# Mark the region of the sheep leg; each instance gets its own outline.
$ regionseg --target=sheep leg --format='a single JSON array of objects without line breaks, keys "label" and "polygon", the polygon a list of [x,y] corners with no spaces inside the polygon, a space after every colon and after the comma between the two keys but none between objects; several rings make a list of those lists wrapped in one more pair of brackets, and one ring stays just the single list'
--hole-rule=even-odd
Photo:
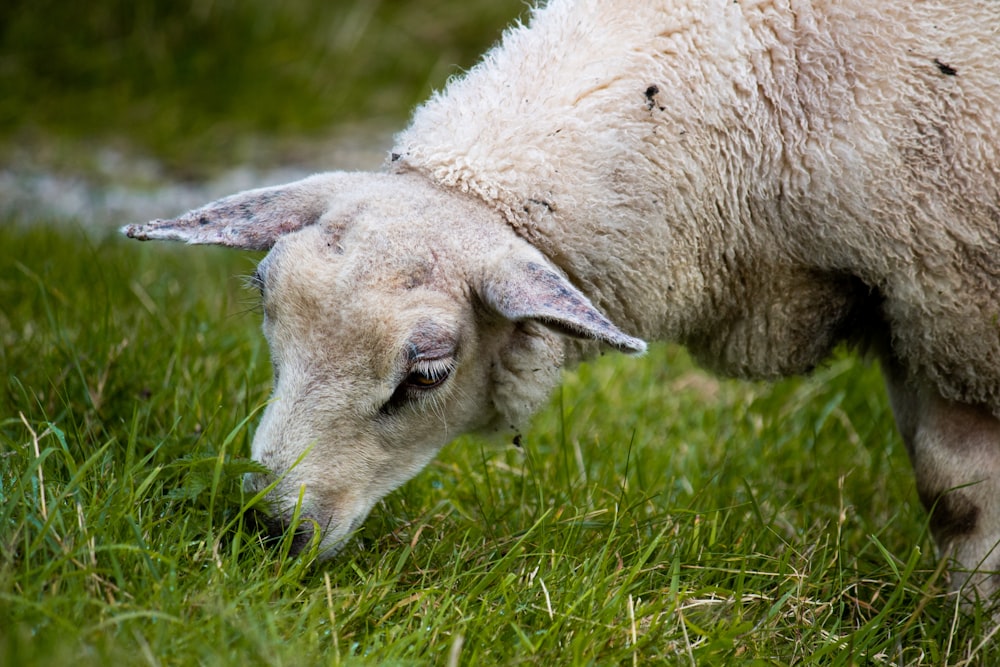
[{"label": "sheep leg", "polygon": [[970,601],[978,597],[985,601],[1000,588],[1000,434],[1000,420],[984,408],[950,401],[943,398],[930,383],[909,379],[898,363],[892,361],[882,364],[888,392],[897,423],[915,471],[918,494],[930,517],[930,527],[942,557],[953,559],[950,589]]}]

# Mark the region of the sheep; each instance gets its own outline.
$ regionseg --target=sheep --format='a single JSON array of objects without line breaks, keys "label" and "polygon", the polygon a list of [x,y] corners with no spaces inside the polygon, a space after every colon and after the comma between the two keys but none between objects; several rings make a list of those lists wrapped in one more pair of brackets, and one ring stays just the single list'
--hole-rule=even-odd
[{"label": "sheep", "polygon": [[879,359],[896,422],[915,470],[917,488],[942,556],[954,560],[951,588],[986,597],[998,589],[1000,522],[1000,123],[1000,3],[990,0],[912,2],[853,0],[551,0],[509,31],[481,62],[417,109],[378,173],[327,172],[285,185],[235,194],[173,219],[124,227],[128,236],[269,251],[252,278],[260,288],[276,386],[252,443],[252,457],[274,472],[246,478],[250,491],[266,490],[275,527],[286,526],[297,502],[318,535],[321,556],[334,555],[379,499],[415,475],[445,443],[464,432],[486,432],[522,425],[557,385],[562,369],[607,347],[642,354],[649,339],[682,342],[704,366],[727,376],[770,379],[807,373],[843,341]]}]

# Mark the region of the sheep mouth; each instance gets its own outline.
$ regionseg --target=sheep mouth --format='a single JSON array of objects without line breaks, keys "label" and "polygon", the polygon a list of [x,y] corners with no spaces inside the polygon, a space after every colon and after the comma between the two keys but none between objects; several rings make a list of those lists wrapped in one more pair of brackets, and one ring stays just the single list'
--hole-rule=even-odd
[{"label": "sheep mouth", "polygon": [[[318,531],[322,540],[319,545],[318,560],[326,560],[335,556],[342,550],[356,530],[364,523],[365,515],[358,516],[351,520],[345,531],[329,545],[324,538],[329,536],[330,521],[324,530],[316,519],[303,515],[295,526],[288,547],[287,556],[298,557],[310,546]],[[262,544],[271,549],[278,549],[288,539],[291,521],[285,518],[269,514],[265,509],[251,508],[244,514],[244,526],[248,532],[257,533]]]},{"label": "sheep mouth", "polygon": [[[260,537],[262,543],[267,547],[277,548],[287,538],[289,529],[289,521],[271,515],[262,509],[252,508],[244,515],[244,524],[248,531],[257,533]],[[304,517],[295,527],[288,550],[288,556],[298,556],[312,541],[316,528],[316,522]]]}]

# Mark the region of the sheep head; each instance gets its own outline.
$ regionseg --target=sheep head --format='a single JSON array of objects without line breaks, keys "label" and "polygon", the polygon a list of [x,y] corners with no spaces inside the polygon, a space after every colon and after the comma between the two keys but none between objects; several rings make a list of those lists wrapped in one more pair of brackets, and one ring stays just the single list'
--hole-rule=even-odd
[{"label": "sheep head", "polygon": [[416,474],[445,443],[464,432],[508,428],[528,417],[558,381],[566,336],[590,338],[628,352],[643,352],[645,343],[618,330],[545,258],[478,200],[438,188],[415,174],[329,173],[282,186],[249,191],[228,197],[176,218],[122,229],[130,238],[174,240],[269,251],[252,278],[260,289],[264,314],[263,330],[271,348],[275,388],[253,439],[252,456],[272,473],[248,476],[244,483],[252,493],[273,485],[265,501],[276,525],[285,526],[301,501],[301,514],[321,535],[321,555],[332,556],[380,498]]}]

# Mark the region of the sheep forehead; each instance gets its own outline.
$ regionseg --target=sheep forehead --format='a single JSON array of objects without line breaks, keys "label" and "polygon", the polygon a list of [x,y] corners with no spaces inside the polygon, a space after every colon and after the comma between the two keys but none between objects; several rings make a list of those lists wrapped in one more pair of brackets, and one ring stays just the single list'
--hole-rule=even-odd
[{"label": "sheep forehead", "polygon": [[460,214],[451,210],[447,198],[440,207],[424,206],[401,207],[395,202],[368,201],[329,209],[320,223],[282,237],[274,248],[307,272],[324,272],[329,279],[336,272],[338,282],[352,289],[399,285],[409,289],[434,280],[443,283],[461,276],[469,248],[476,240],[468,238],[469,226],[454,223]]},{"label": "sheep forehead", "polygon": [[265,311],[269,320],[269,339],[273,348],[281,348],[283,358],[292,355],[308,357],[312,365],[329,373],[334,366],[342,374],[359,379],[367,373],[373,380],[390,374],[400,355],[411,345],[430,345],[449,336],[456,337],[469,310],[461,295],[439,287],[435,260],[409,256],[394,259],[381,252],[378,244],[353,257],[310,242],[307,236],[274,249],[266,261],[266,280]]},{"label": "sheep forehead", "polygon": [[408,306],[417,307],[426,299],[436,302],[459,300],[465,295],[464,272],[454,261],[454,253],[437,248],[421,239],[403,242],[374,233],[349,234],[333,243],[323,241],[321,232],[304,230],[293,237],[280,241],[262,264],[269,300],[284,310],[312,316],[322,312],[341,315],[398,310]]}]

